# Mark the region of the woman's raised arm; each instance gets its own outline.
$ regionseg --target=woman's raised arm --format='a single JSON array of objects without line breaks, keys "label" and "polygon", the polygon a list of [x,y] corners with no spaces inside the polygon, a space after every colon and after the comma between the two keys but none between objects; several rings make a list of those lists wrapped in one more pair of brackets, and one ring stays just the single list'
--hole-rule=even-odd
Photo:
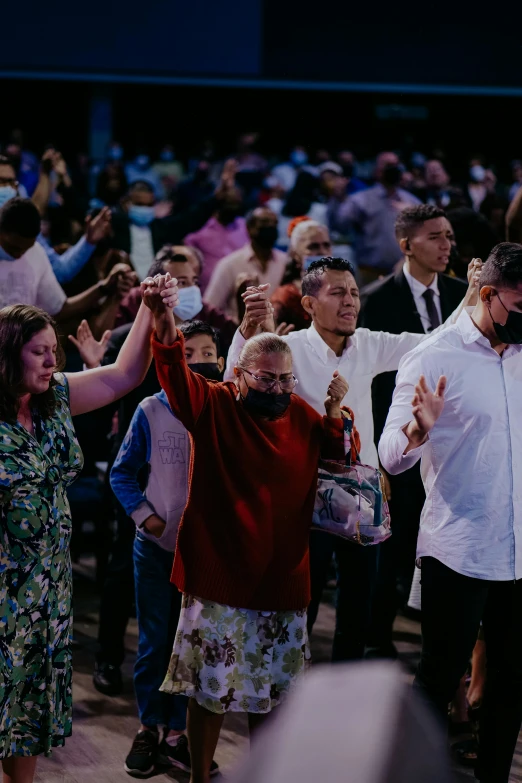
[{"label": "woman's raised arm", "polygon": [[[152,359],[150,339],[154,324],[152,311],[142,303],[132,328],[120,351],[116,362],[110,365],[76,373],[68,373],[67,378],[69,385],[71,412],[73,416],[85,413],[107,405],[122,397],[136,387],[144,380]],[[173,287],[171,296],[168,292],[163,295],[163,307],[171,309],[178,304],[177,288]],[[154,282],[150,277],[141,284],[143,296]]]}]

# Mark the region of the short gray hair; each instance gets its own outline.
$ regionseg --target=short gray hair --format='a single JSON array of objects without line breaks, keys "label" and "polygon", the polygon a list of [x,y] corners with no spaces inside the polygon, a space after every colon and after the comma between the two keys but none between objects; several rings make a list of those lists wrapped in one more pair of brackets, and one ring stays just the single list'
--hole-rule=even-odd
[{"label": "short gray hair", "polygon": [[290,238],[290,249],[295,249],[298,243],[308,232],[317,230],[318,229],[322,229],[329,233],[327,226],[314,220],[304,220],[297,224],[292,231]]},{"label": "short gray hair", "polygon": [[248,340],[243,347],[238,358],[237,367],[244,369],[253,366],[262,355],[271,354],[285,354],[292,357],[291,350],[286,341],[277,335],[272,333],[262,333]]}]

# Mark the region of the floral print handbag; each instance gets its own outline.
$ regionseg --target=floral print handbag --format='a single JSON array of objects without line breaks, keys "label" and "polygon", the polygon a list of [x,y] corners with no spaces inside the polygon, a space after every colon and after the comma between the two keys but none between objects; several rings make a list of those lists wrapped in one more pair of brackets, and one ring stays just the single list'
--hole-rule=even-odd
[{"label": "floral print handbag", "polygon": [[358,454],[356,462],[351,461],[353,421],[343,409],[345,451],[346,457],[345,462],[329,460],[320,460],[317,491],[312,523],[312,527],[341,537],[354,543],[364,546],[376,545],[391,537],[390,514],[384,488],[383,476],[379,470],[371,466],[360,463]]}]

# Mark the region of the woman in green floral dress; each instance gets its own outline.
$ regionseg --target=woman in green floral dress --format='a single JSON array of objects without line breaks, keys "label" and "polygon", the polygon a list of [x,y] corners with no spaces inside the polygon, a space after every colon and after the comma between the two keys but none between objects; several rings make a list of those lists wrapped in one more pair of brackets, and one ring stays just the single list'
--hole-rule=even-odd
[{"label": "woman in green floral dress", "polygon": [[[32,783],[38,754],[48,754],[71,734],[72,690],[71,639],[72,635],[71,596],[72,583],[69,550],[71,520],[65,489],[82,468],[82,456],[71,417],[111,403],[141,383],[151,362],[150,342],[152,315],[143,306],[115,365],[67,375],[57,372],[61,357],[54,321],[43,310],[23,305],[13,305],[0,310],[0,753],[5,783]],[[166,300],[166,306],[174,306],[175,301]]]}]

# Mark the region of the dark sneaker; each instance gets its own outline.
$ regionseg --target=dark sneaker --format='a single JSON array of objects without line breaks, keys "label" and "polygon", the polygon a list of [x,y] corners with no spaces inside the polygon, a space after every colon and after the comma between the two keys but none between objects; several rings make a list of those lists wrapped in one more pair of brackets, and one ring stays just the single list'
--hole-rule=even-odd
[{"label": "dark sneaker", "polygon": [[95,664],[95,669],[93,677],[93,684],[98,691],[109,696],[116,696],[122,694],[123,686],[122,677],[120,668],[104,662]]},{"label": "dark sneaker", "polygon": [[[161,743],[158,754],[158,763],[167,766],[174,766],[188,773],[191,773],[191,763],[187,737],[182,734],[175,746],[169,745],[165,739]],[[214,761],[212,761],[210,772],[210,777],[219,773],[219,765]]]},{"label": "dark sneaker", "polygon": [[126,772],[134,777],[146,777],[154,772],[155,766],[157,759],[159,743],[159,734],[157,730],[147,729],[137,733],[130,751],[125,761],[124,767]]}]

